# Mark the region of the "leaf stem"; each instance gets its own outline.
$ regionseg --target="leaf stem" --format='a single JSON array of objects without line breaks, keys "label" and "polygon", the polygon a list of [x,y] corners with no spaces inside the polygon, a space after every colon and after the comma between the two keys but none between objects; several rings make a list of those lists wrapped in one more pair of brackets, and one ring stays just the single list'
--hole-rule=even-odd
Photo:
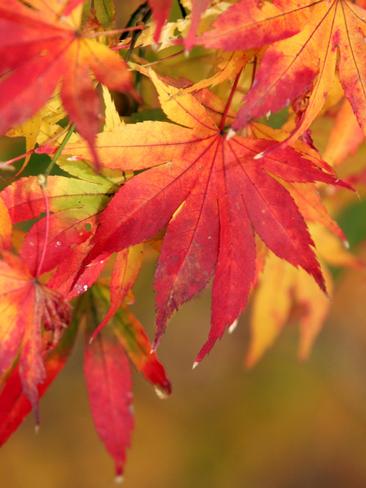
[{"label": "leaf stem", "polygon": [[253,67],[251,81],[251,86],[252,88],[255,80],[255,79],[257,67],[257,57],[256,55],[253,61]]},{"label": "leaf stem", "polygon": [[133,26],[119,29],[115,29],[104,31],[98,31],[86,34],[84,37],[91,39],[96,38],[103,36],[111,36],[119,34],[129,33],[130,32],[141,31],[144,29],[144,25],[135,25],[137,26]]},{"label": "leaf stem", "polygon": [[219,128],[221,132],[224,129],[227,116],[237,87],[242,71],[242,68],[236,76],[227,101],[224,110],[220,123]]},{"label": "leaf stem", "polygon": [[50,174],[62,152],[70,138],[75,128],[76,127],[73,123],[69,128],[65,136],[60,145],[56,151],[52,159],[45,172],[44,173],[45,181],[46,179],[44,186],[46,186],[47,182],[47,178]]},{"label": "leaf stem", "polygon": [[45,185],[46,181],[44,177],[42,178],[43,175],[39,175],[39,183],[44,201],[45,205],[45,211],[46,215],[45,216],[46,221],[44,243],[39,261],[37,267],[35,275],[37,278],[41,273],[45,258],[46,254],[48,241],[49,237],[49,225],[50,213],[48,197],[46,191],[46,187]]},{"label": "leaf stem", "polygon": [[41,189],[44,201],[45,207],[45,217],[46,221],[45,232],[44,244],[42,250],[37,267],[35,276],[38,277],[41,273],[45,258],[46,254],[48,241],[49,237],[49,224],[50,214],[49,203],[47,193],[47,179],[61,154],[66,144],[70,138],[74,130],[75,126],[72,124],[69,128],[65,136],[46,170],[44,174],[38,175],[38,182]]}]

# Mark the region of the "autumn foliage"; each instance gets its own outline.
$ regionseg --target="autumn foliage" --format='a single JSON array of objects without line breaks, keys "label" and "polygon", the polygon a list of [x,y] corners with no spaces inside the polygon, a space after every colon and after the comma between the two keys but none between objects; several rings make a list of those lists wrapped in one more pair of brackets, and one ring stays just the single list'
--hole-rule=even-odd
[{"label": "autumn foliage", "polygon": [[[299,357],[306,358],[327,314],[334,288],[331,267],[364,266],[348,249],[348,240],[333,216],[356,198],[366,181],[364,172],[341,164],[362,143],[366,126],[366,13],[363,0],[242,0],[227,2],[203,0],[134,2],[128,9],[122,0],[0,0],[0,135],[25,138],[25,152],[1,163],[2,188],[0,195],[0,284],[0,443],[4,443],[32,410],[39,424],[39,400],[68,360],[78,334],[84,336],[84,370],[90,406],[96,430],[115,463],[117,476],[121,476],[133,429],[131,363],[164,396],[171,394],[171,384],[156,352],[173,312],[211,286],[211,318],[207,341],[199,348],[193,366],[198,366],[226,331],[232,332],[250,300],[251,332],[245,363],[252,367],[274,341],[291,316],[300,324]],[[134,299],[133,288],[143,264],[158,256],[153,286],[156,306],[156,330],[153,342],[131,309]],[[326,146],[318,142],[312,129],[324,114],[333,121]],[[39,155],[47,158],[47,166],[39,166]],[[127,20],[121,21],[122,9]]]}]

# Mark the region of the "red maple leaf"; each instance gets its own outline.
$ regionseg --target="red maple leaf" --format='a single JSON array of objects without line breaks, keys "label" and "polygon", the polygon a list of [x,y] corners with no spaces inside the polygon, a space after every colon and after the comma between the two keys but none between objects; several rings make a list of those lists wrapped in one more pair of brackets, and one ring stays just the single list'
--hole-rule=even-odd
[{"label": "red maple leaf", "polygon": [[332,87],[336,85],[335,80],[337,75],[361,127],[366,130],[366,64],[364,58],[364,41],[366,34],[366,13],[362,2],[352,2],[348,0],[311,0],[264,2],[243,0],[230,8],[217,19],[212,29],[205,33],[200,40],[205,46],[232,50],[258,48],[270,44],[264,52],[258,53],[258,65],[253,83],[232,125],[235,130],[242,128],[252,119],[280,109],[298,97],[306,95],[306,107],[298,114],[297,127],[285,143],[293,142],[306,131],[322,109]]},{"label": "red maple leaf", "polygon": [[126,454],[126,450],[129,446],[133,427],[132,394],[132,380],[128,361],[124,349],[113,336],[100,334],[92,344],[87,344],[85,349],[84,364],[84,370],[90,406],[96,430],[109,453],[115,459],[116,477],[122,476]]},{"label": "red maple leaf", "polygon": [[[105,166],[127,170],[152,168],[137,175],[120,189],[100,217],[93,248],[84,264],[92,260],[150,238],[167,225],[167,229],[155,277],[157,312],[157,341],[164,330],[167,320],[174,310],[202,290],[214,274],[211,329],[208,341],[200,351],[196,361],[201,360],[224,331],[239,315],[246,303],[249,292],[255,280],[255,233],[263,240],[267,247],[280,257],[312,274],[320,286],[324,289],[324,282],[312,248],[313,244],[302,216],[290,194],[281,184],[281,180],[301,183],[319,181],[333,184],[338,182],[326,164],[289,148],[274,150],[269,157],[256,160],[254,156],[268,147],[272,141],[237,136],[228,140],[225,131],[225,121],[231,97],[225,107],[219,126],[196,98],[184,90],[164,84],[155,74],[151,73],[163,107],[169,118],[180,125],[161,122],[147,122],[126,126],[111,133],[98,135],[97,146]],[[70,144],[67,151],[82,157],[88,157],[88,148],[80,144]]]},{"label": "red maple leaf", "polygon": [[[60,93],[64,106],[81,135],[87,140],[92,150],[95,137],[100,128],[102,120],[102,107],[94,86],[92,75],[112,90],[132,90],[131,77],[126,64],[118,54],[95,40],[95,33],[84,30],[80,27],[82,0],[72,0],[41,2],[37,0],[30,0],[25,3],[18,0],[0,0],[0,134],[4,133],[10,128],[22,122],[31,116],[46,103],[56,89],[57,84],[61,82]],[[93,159],[98,160],[95,153]]]},{"label": "red maple leaf", "polygon": [[[12,433],[18,428],[25,417],[29,414],[32,409],[32,404],[23,392],[21,374],[18,364],[11,372],[4,385],[0,393],[0,445],[4,444]],[[74,325],[68,328],[63,335],[57,347],[48,352],[44,357],[45,377],[43,382],[37,385],[38,393],[39,397],[42,397],[64,366],[71,352],[76,336],[77,329],[75,321]]]}]

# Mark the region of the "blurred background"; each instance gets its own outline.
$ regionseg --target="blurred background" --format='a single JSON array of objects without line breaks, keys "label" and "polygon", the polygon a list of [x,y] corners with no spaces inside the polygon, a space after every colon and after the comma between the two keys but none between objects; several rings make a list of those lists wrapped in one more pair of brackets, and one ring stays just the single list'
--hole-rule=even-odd
[{"label": "blurred background", "polygon": [[[366,277],[358,272],[349,271],[341,277],[330,316],[314,348],[310,359],[301,364],[296,357],[298,331],[296,326],[287,327],[279,340],[254,369],[246,370],[243,365],[243,356],[248,340],[248,325],[244,316],[234,334],[225,336],[205,361],[195,370],[191,370],[192,361],[207,333],[209,302],[208,293],[187,305],[173,318],[161,346],[160,355],[167,368],[174,385],[172,398],[159,400],[150,386],[135,374],[134,395],[136,428],[126,467],[124,487],[133,488],[247,487],[254,488],[366,487],[366,320],[365,315]],[[80,343],[67,366],[49,390],[41,404],[41,428],[38,436],[34,432],[33,418],[29,418],[1,450],[0,467],[2,486],[9,488],[43,487],[62,488],[98,488],[113,486],[113,464],[95,434],[88,408],[82,374]],[[145,290],[150,285],[153,269],[152,264],[142,275],[137,285],[137,315],[153,334],[153,296]]]}]

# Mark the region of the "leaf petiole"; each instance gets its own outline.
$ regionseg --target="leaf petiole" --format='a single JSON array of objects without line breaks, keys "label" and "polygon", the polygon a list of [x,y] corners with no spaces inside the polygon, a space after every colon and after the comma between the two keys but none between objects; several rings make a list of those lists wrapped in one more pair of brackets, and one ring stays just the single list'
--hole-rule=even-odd
[{"label": "leaf petiole", "polygon": [[43,183],[43,186],[46,186],[48,177],[52,171],[59,157],[61,156],[62,152],[70,138],[75,128],[75,124],[72,124],[69,128],[65,136],[50,162],[50,163],[43,175],[45,180]]}]

